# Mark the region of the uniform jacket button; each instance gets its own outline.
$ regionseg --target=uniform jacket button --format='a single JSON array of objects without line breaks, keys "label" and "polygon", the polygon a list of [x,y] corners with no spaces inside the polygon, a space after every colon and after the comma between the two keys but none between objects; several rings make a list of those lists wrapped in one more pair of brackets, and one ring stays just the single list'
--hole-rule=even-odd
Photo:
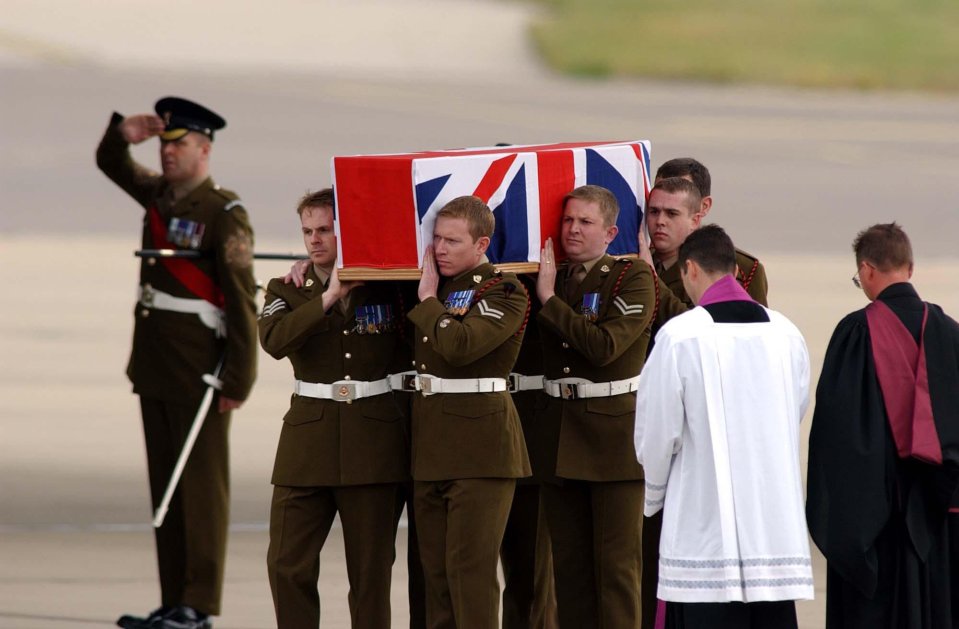
[{"label": "uniform jacket button", "polygon": [[349,333],[349,331],[345,329],[343,331],[343,335],[348,335]]},{"label": "uniform jacket button", "polygon": [[145,318],[149,316],[150,312],[149,309],[142,309],[141,312],[141,316]]},{"label": "uniform jacket button", "polygon": [[420,369],[425,370],[426,368],[425,362],[420,364]]},{"label": "uniform jacket button", "polygon": [[344,354],[345,359],[351,359],[351,353],[348,352]]},{"label": "uniform jacket button", "polygon": [[156,263],[156,258],[155,258],[152,257],[147,259],[147,264],[150,266],[154,266]]},{"label": "uniform jacket button", "polygon": [[424,336],[422,339],[423,344],[428,342],[428,336]]},{"label": "uniform jacket button", "polygon": [[569,348],[569,344],[567,342],[563,342],[562,345],[562,346],[564,349],[568,349]]},{"label": "uniform jacket button", "polygon": [[566,374],[570,373],[570,368],[568,367],[564,367],[563,369],[563,373]]},{"label": "uniform jacket button", "polygon": [[351,380],[351,376],[349,375],[345,375],[344,380]]}]

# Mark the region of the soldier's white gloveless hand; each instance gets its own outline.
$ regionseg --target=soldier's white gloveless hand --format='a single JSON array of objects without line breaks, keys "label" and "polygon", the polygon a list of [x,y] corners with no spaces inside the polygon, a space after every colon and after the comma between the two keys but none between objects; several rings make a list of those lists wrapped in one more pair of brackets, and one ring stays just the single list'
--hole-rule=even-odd
[{"label": "soldier's white gloveless hand", "polygon": [[125,141],[131,144],[138,144],[163,132],[165,125],[162,119],[154,114],[140,114],[127,117],[119,124],[119,130]]},{"label": "soldier's white gloveless hand", "polygon": [[431,245],[426,248],[423,260],[422,271],[418,289],[418,297],[421,302],[431,297],[436,297],[439,283],[439,274],[436,266],[433,247]]},{"label": "soldier's white gloveless hand", "polygon": [[293,283],[298,288],[302,287],[305,281],[306,272],[311,263],[308,259],[295,261],[288,274],[283,277],[283,282],[286,284]]},{"label": "soldier's white gloveless hand", "polygon": [[541,304],[545,304],[555,293],[556,268],[554,251],[551,238],[547,238],[545,245],[541,252],[539,269],[537,280],[536,292]]}]

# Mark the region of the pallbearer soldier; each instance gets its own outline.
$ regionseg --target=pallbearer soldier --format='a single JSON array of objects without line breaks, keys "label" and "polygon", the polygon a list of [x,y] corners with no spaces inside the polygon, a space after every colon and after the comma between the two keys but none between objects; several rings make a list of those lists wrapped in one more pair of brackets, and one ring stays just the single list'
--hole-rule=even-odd
[{"label": "pallbearer soldier", "polygon": [[551,434],[552,458],[548,465],[552,478],[542,485],[541,493],[551,537],[560,627],[637,627],[640,621],[640,531],[644,492],[643,471],[631,446],[638,378],[644,362],[655,304],[654,278],[648,263],[611,258],[605,251],[617,233],[618,203],[608,189],[587,185],[574,190],[565,197],[560,239],[569,260],[557,270],[552,243],[548,240],[542,254],[537,293],[543,305],[538,317],[543,346],[548,406],[536,416]]},{"label": "pallbearer soldier", "polygon": [[[661,165],[655,177],[656,205],[648,204],[647,224],[652,242],[657,273],[671,291],[680,298],[691,309],[693,305],[683,286],[677,261],[679,248],[688,234],[699,227],[702,220],[712,208],[710,171],[702,164],[693,158],[676,158]],[[737,248],[735,278],[753,299],[763,305],[767,305],[768,284],[764,267],[756,257]],[[672,178],[679,178],[691,182],[695,189],[666,184],[659,187],[659,183]],[[657,320],[657,326],[665,322]]]},{"label": "pallbearer soldier", "polygon": [[274,358],[288,357],[293,365],[295,382],[291,406],[284,419],[274,467],[268,569],[279,629],[316,629],[321,619],[318,592],[319,555],[338,512],[342,525],[350,590],[349,599],[353,627],[390,627],[390,591],[398,499],[409,468],[402,411],[390,392],[389,372],[400,370],[410,357],[402,336],[403,306],[395,287],[382,283],[341,282],[334,267],[337,249],[333,226],[333,192],[327,189],[305,195],[297,207],[305,245],[311,261],[301,288],[277,278],[270,281],[259,323],[261,346]]},{"label": "pallbearer soldier", "polygon": [[[239,407],[249,394],[256,373],[255,282],[252,271],[252,229],[237,194],[216,185],[207,173],[214,132],[224,127],[226,122],[214,112],[182,98],[164,98],[156,103],[156,113],[125,117],[115,112],[97,151],[97,166],[146,210],[143,221],[142,248],[189,249],[200,253],[198,259],[147,259],[141,264],[139,302],[136,309],[133,348],[127,373],[140,397],[154,509],[159,505],[209,382],[220,390],[203,423],[164,522],[155,530],[161,588],[161,607],[144,617],[122,616],[117,623],[123,628],[192,629],[211,627],[210,615],[219,615],[227,533],[229,498],[228,432],[231,411]],[[154,173],[131,159],[129,146],[159,135],[162,174]]]},{"label": "pallbearer soldier", "polygon": [[[418,294],[420,303],[407,315],[416,328],[414,343],[417,394],[414,398],[412,466],[416,520],[427,591],[427,626],[431,628],[495,628],[499,626],[497,560],[517,478],[531,474],[518,416],[508,389],[508,377],[520,349],[529,302],[525,291],[514,274],[499,273],[484,256],[495,224],[491,210],[476,197],[458,197],[437,213],[432,245],[426,251]],[[440,276],[447,278],[440,287]]]},{"label": "pallbearer soldier", "polygon": [[[708,169],[694,158],[676,158],[663,163],[657,171],[655,183],[648,200],[646,222],[653,249],[651,259],[645,249],[645,234],[640,234],[641,256],[655,264],[658,280],[659,305],[652,330],[653,339],[661,327],[670,319],[692,308],[693,304],[683,285],[678,263],[679,248],[690,234],[699,228],[702,220],[712,208],[711,179]],[[643,565],[643,629],[653,629],[655,622],[659,547],[662,511],[643,519],[643,555],[646,560]],[[764,306],[768,305],[767,299],[768,285],[764,267],[758,259],[737,248],[735,279],[754,300]]]}]

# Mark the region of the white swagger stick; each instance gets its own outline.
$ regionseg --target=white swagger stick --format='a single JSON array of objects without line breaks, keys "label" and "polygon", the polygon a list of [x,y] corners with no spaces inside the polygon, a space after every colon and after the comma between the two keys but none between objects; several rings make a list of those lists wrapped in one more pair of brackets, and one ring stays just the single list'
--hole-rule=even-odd
[{"label": "white swagger stick", "polygon": [[219,377],[223,364],[222,356],[213,374],[203,374],[202,379],[208,386],[205,392],[200,405],[175,466],[163,497],[155,512],[153,522],[154,529],[162,526],[175,490],[181,477],[186,464],[212,402],[214,391],[222,389],[222,382]]}]

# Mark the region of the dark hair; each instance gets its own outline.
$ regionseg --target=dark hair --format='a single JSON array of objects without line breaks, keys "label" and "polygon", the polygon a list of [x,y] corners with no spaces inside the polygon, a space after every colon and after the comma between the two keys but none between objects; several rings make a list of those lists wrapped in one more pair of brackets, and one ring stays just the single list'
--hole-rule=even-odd
[{"label": "dark hair", "polygon": [[692,232],[679,248],[678,261],[681,270],[685,268],[686,261],[691,260],[698,264],[704,271],[710,274],[722,273],[726,274],[735,272],[736,266],[736,252],[732,241],[724,229],[714,223],[702,227]]},{"label": "dark hair", "polygon": [[436,214],[437,221],[440,217],[453,218],[461,218],[466,220],[469,232],[474,242],[483,237],[492,237],[495,227],[495,220],[492,212],[487,204],[477,197],[468,195],[455,198],[443,206]]},{"label": "dark hair", "polygon": [[619,214],[619,206],[616,198],[611,191],[603,187],[595,185],[584,185],[574,189],[565,195],[562,206],[564,211],[569,200],[576,199],[589,203],[597,203],[600,215],[603,221],[603,227],[609,227],[615,225]]},{"label": "dark hair", "polygon": [[657,171],[655,180],[676,177],[684,178],[689,177],[695,185],[698,190],[701,197],[706,197],[711,195],[711,177],[708,169],[701,163],[693,158],[686,157],[672,159],[662,164]]},{"label": "dark hair", "polygon": [[334,209],[335,205],[333,188],[326,188],[313,192],[308,191],[299,201],[296,210],[301,217],[304,211],[309,208],[325,208]]},{"label": "dark hair", "polygon": [[651,190],[661,190],[670,194],[681,193],[685,194],[687,198],[687,208],[690,216],[699,211],[702,198],[698,189],[694,183],[680,177],[667,177],[669,178],[658,179]]},{"label": "dark hair", "polygon": [[886,224],[876,224],[858,233],[853,243],[853,249],[856,256],[857,265],[867,261],[881,271],[887,272],[905,267],[913,267],[913,254],[909,238],[902,228],[896,222]]}]

